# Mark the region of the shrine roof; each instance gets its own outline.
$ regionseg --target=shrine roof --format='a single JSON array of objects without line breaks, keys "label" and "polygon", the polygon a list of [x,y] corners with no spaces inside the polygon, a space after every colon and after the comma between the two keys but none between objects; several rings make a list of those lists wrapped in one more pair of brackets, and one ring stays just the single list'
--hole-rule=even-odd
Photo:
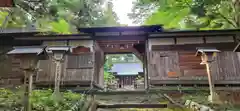
[{"label": "shrine roof", "polygon": [[[224,36],[236,36],[240,35],[240,29],[231,29],[211,30],[170,30],[165,29],[160,25],[153,25],[149,26],[128,26],[122,27],[124,26],[118,27],[98,27],[82,28],[78,28],[79,33],[75,34],[61,34],[37,35],[35,34],[29,35],[30,32],[19,32],[13,36],[12,37],[16,40],[34,40],[38,41],[43,40],[111,40],[109,39],[116,40],[122,40],[126,39],[137,40],[145,40],[149,38],[167,38],[194,37],[201,37],[206,36],[204,37],[211,36],[215,37]],[[3,31],[0,35],[5,34]]]},{"label": "shrine roof", "polygon": [[162,25],[151,25],[147,26],[128,26],[112,27],[98,27],[82,28],[78,28],[78,30],[79,32],[88,33],[106,32],[120,32],[131,31],[152,32],[162,32],[163,30]]},{"label": "shrine roof", "polygon": [[116,75],[137,75],[140,73],[138,72],[143,72],[143,68],[141,63],[116,63],[114,64],[113,65],[113,66],[110,72],[114,72],[118,74]]}]

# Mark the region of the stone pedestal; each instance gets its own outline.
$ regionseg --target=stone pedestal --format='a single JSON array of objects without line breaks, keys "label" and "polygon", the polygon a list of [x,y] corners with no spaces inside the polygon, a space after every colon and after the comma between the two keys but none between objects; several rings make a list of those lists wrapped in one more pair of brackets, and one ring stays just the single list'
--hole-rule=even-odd
[{"label": "stone pedestal", "polygon": [[144,83],[140,83],[138,84],[137,85],[137,89],[144,89]]},{"label": "stone pedestal", "polygon": [[116,85],[115,84],[111,84],[107,86],[109,87],[109,88],[114,90],[117,89]]}]

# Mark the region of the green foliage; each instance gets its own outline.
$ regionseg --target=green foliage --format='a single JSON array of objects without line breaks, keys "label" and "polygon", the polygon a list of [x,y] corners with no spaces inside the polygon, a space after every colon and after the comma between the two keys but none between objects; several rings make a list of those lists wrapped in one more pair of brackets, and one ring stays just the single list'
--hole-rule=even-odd
[{"label": "green foliage", "polygon": [[[74,105],[82,96],[79,94],[74,93],[70,92],[64,92],[63,95],[63,100],[58,102],[54,101],[51,97],[53,92],[52,90],[34,90],[31,95],[31,99],[32,107],[33,111],[74,111],[72,110],[71,110]],[[13,91],[6,89],[0,89],[0,110],[5,110],[18,111],[23,108],[22,102],[23,98],[23,93],[21,89],[15,90],[17,91]]]},{"label": "green foliage", "polygon": [[[145,24],[148,25],[160,24],[164,24],[165,28],[181,28],[181,23],[178,21],[182,21],[184,17],[188,15],[189,11],[189,9],[188,8],[184,8],[178,7],[180,8],[175,8],[171,9],[168,11],[161,11],[161,10],[154,13],[147,19],[146,18]],[[157,18],[159,19],[156,19]]]},{"label": "green foliage", "polygon": [[115,80],[115,76],[111,73],[105,71],[104,74],[104,80],[107,84],[113,82],[111,81]]},{"label": "green foliage", "polygon": [[174,28],[181,29],[215,29],[236,28],[240,28],[240,1],[238,0],[138,0],[133,9],[133,12],[129,14],[130,17],[137,22],[144,24],[150,25],[155,24],[160,24],[164,25],[165,28],[170,29]]},{"label": "green foliage", "polygon": [[30,27],[34,26],[40,31],[49,31],[64,34],[75,33],[77,32],[76,28],[79,27],[105,26],[114,25],[121,25],[117,22],[118,18],[112,8],[112,3],[110,0],[107,4],[103,4],[108,0],[45,0],[35,1],[19,0],[15,0],[16,8],[10,9],[12,10],[2,9],[0,11],[0,24],[2,24],[10,11],[11,13],[7,20],[8,20],[6,24],[6,28],[25,27]]},{"label": "green foliage", "polygon": [[64,19],[61,19],[56,22],[53,22],[49,24],[53,27],[51,27],[53,32],[63,33],[66,34],[70,34],[69,29],[70,26],[69,25]]},{"label": "green foliage", "polygon": [[4,11],[0,11],[0,21],[3,21],[1,22],[0,22],[0,26],[2,26],[4,21],[5,20],[7,15],[8,15],[8,12]]},{"label": "green foliage", "polygon": [[110,61],[108,57],[107,60],[104,65],[104,79],[105,83],[109,84],[110,83],[114,80],[115,80],[115,76],[113,74],[109,72],[111,69],[113,65],[111,61]]}]

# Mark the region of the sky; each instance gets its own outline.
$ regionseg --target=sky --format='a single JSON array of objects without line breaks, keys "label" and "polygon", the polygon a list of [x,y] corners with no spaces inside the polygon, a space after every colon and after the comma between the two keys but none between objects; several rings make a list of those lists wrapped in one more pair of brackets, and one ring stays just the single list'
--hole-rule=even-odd
[{"label": "sky", "polygon": [[130,26],[134,25],[136,24],[133,24],[132,20],[128,18],[127,14],[132,11],[131,10],[131,9],[133,6],[132,2],[135,0],[111,0],[113,1],[114,9],[114,10],[117,14],[119,18],[119,22],[122,24],[126,24]]}]

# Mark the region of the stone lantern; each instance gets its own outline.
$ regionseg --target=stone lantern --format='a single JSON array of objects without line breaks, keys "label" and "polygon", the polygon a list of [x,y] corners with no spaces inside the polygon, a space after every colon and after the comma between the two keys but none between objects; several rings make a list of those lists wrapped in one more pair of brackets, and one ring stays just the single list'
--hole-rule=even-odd
[{"label": "stone lantern", "polygon": [[41,46],[23,46],[19,47],[13,47],[15,48],[6,54],[15,58],[20,59],[20,70],[21,68],[24,72],[24,86],[25,90],[24,97],[24,111],[30,111],[31,109],[29,100],[29,96],[32,90],[33,76],[38,70],[37,68],[37,64],[39,60],[44,60],[48,59],[47,53],[45,51],[45,47]]},{"label": "stone lantern", "polygon": [[221,51],[216,49],[217,48],[207,48],[201,47],[203,48],[197,48],[196,56],[201,56],[201,60],[202,60],[200,64],[205,65],[206,65],[206,67],[208,78],[209,85],[210,95],[208,99],[213,103],[218,103],[219,101],[220,103],[219,98],[216,92],[215,91],[214,85],[214,81],[213,81],[210,67],[211,63],[216,60],[216,58],[217,54]]},{"label": "stone lantern", "polygon": [[[61,91],[59,89],[60,85],[61,77],[62,72],[61,63],[64,62],[65,55],[69,52],[70,52],[70,47],[68,46],[50,46],[52,47],[48,47],[48,51],[52,52],[53,54],[53,59],[56,64],[55,78],[54,91],[55,94],[53,95],[57,96],[60,94],[57,94]],[[60,97],[55,97],[58,98]]]}]

